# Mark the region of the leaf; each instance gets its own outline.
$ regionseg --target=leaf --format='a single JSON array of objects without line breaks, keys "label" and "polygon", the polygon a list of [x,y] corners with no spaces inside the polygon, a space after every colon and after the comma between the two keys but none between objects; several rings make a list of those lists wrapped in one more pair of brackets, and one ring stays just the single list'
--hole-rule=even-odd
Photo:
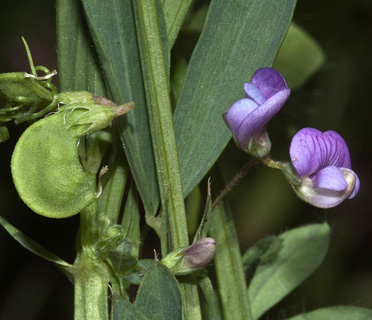
[{"label": "leaf", "polygon": [[231,213],[226,203],[218,205],[214,210],[209,232],[210,236],[214,238],[216,242],[216,252],[214,262],[218,284],[218,288],[224,317],[225,320],[247,319],[251,319],[248,295],[245,277],[241,259],[239,244]]},{"label": "leaf", "polygon": [[199,40],[191,58],[181,94],[175,111],[174,120],[180,163],[184,196],[188,195],[199,182],[217,159],[232,136],[222,119],[222,113],[230,107],[236,101],[244,97],[243,83],[249,81],[254,72],[259,68],[271,66],[277,51],[291,19],[295,0],[278,1],[274,0],[242,0],[236,1],[214,0],[210,6],[206,22]]},{"label": "leaf", "polygon": [[314,224],[294,229],[281,234],[278,238],[283,240],[281,249],[277,254],[276,258],[270,262],[259,265],[256,270],[248,290],[249,295],[252,306],[253,319],[258,319],[262,314],[268,310],[288,294],[308,277],[320,264],[324,258],[328,248],[330,237],[330,229],[327,223],[321,224]]},{"label": "leaf", "polygon": [[138,258],[139,253],[140,249],[140,216],[139,212],[138,203],[137,193],[135,189],[133,184],[131,184],[128,192],[127,199],[125,205],[122,222],[121,221],[122,229],[126,239],[130,240],[133,245],[132,252],[131,250],[131,255]]},{"label": "leaf", "polygon": [[87,27],[80,2],[76,0],[57,0],[57,41],[58,67],[60,88],[62,92],[67,91],[83,91],[85,90],[97,95],[103,96],[105,91],[105,86],[99,68],[97,61],[97,57],[92,46],[92,41],[87,31]]},{"label": "leaf", "polygon": [[139,312],[133,304],[127,300],[123,298],[118,295],[117,294],[114,298],[113,308],[112,313],[112,319],[115,320],[147,320],[149,319]]},{"label": "leaf", "polygon": [[66,274],[69,279],[72,280],[72,276],[73,272],[72,266],[54,254],[47,250],[34,240],[30,238],[13,226],[2,217],[0,215],[0,223],[11,236],[26,249],[35,254],[55,264],[62,272]]},{"label": "leaf", "polygon": [[192,0],[162,0],[162,4],[167,28],[167,32],[170,48],[172,47],[177,37],[179,31],[183,23],[185,17],[192,2]]},{"label": "leaf", "polygon": [[177,281],[166,267],[159,263],[156,263],[145,275],[139,289],[135,303],[136,308],[151,320],[182,320],[182,310],[181,297]]},{"label": "leaf", "polygon": [[98,210],[97,211],[105,217],[109,224],[119,223],[118,218],[120,215],[120,210],[123,199],[124,192],[128,176],[128,171],[129,171],[127,163],[122,160],[125,160],[124,152],[119,144],[117,140],[113,139],[113,149],[110,156],[115,158],[113,162],[109,163],[109,171],[102,177],[107,180],[103,185],[103,189],[101,194],[97,201]]},{"label": "leaf", "polygon": [[364,308],[359,307],[345,306],[334,306],[336,307],[331,307],[319,309],[311,312],[298,315],[287,320],[352,320],[368,320],[372,319],[372,310]]},{"label": "leaf", "polygon": [[273,67],[283,74],[287,82],[288,86],[292,89],[299,87],[314,73],[325,63],[325,57],[324,53],[319,45],[309,34],[296,24],[292,23],[285,38],[276,58]]},{"label": "leaf", "polygon": [[281,248],[282,244],[282,239],[276,236],[269,236],[262,239],[256,243],[246,251],[242,257],[243,266],[246,273],[251,266],[259,261],[264,262],[268,261],[274,258],[277,254]]},{"label": "leaf", "polygon": [[93,40],[103,67],[106,84],[110,95],[117,104],[133,101],[136,107],[125,117],[120,118],[121,137],[131,171],[144,204],[147,211],[155,214],[159,200],[159,195],[149,126],[146,105],[136,33],[131,0],[110,0],[106,1],[94,0],[82,0],[83,5]]}]

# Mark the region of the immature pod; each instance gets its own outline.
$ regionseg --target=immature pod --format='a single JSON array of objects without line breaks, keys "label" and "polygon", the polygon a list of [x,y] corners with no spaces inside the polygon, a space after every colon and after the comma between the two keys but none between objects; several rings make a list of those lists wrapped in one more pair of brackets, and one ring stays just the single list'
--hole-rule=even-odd
[{"label": "immature pod", "polygon": [[89,104],[79,104],[61,108],[59,112],[40,120],[29,127],[22,135],[16,145],[12,158],[11,165],[13,180],[20,197],[32,210],[41,215],[53,218],[64,218],[77,214],[97,199],[96,181],[84,171],[78,157],[78,140],[82,136],[103,128],[110,124],[111,120],[133,108],[133,104],[111,107]]}]

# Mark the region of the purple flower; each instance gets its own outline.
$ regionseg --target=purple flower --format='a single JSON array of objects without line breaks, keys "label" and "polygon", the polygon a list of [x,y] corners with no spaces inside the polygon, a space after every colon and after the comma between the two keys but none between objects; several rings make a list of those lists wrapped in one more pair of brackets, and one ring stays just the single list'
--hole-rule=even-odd
[{"label": "purple flower", "polygon": [[[252,137],[261,145],[265,143],[265,139],[268,137],[264,128],[267,123],[282,107],[289,97],[290,91],[283,76],[277,71],[271,68],[263,68],[257,70],[253,76],[250,83],[244,83],[244,89],[246,93],[246,97],[234,103],[232,107],[226,112],[223,115],[224,120],[231,131],[239,147],[246,151],[251,151],[250,145],[252,142]],[[265,156],[270,150],[271,142],[270,145]]]},{"label": "purple flower", "polygon": [[323,133],[316,129],[310,128],[303,128],[293,138],[290,147],[290,155],[293,166],[301,178],[301,182],[298,186],[294,186],[296,191],[300,197],[314,206],[322,208],[330,208],[339,204],[345,199],[350,199],[356,196],[359,190],[360,183],[357,175],[351,169],[351,163],[349,151],[346,143],[340,135],[333,131],[327,131]]}]

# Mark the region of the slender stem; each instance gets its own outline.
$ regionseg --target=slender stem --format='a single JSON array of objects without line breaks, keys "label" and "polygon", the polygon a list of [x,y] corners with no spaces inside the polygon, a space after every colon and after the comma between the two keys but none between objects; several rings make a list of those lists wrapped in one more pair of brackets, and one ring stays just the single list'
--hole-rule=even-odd
[{"label": "slender stem", "polygon": [[271,168],[282,170],[283,170],[283,167],[284,163],[280,161],[276,161],[270,158],[270,155],[267,156],[261,159],[262,163],[263,163],[267,166]]},{"label": "slender stem", "polygon": [[250,168],[259,162],[259,160],[257,159],[251,159],[250,161],[243,166],[240,170],[226,186],[224,189],[212,204],[212,210],[216,208],[216,207],[233,188],[247,173]]},{"label": "slender stem", "polygon": [[165,56],[164,51],[169,48],[163,48],[162,37],[161,22],[157,12],[156,1],[150,0],[133,0],[137,25],[139,44],[145,87],[147,104],[152,138],[159,183],[159,186],[162,204],[168,204],[171,227],[173,235],[173,243],[174,249],[188,245],[188,240],[186,219],[182,189],[173,123],[173,118],[169,93],[168,68],[165,62]]},{"label": "slender stem", "polygon": [[[169,49],[164,40],[166,36],[166,28],[161,6],[156,7],[157,1],[151,0],[133,0],[136,23],[145,88],[147,105],[158,179],[161,202],[163,210],[162,214],[169,215],[169,219],[172,249],[189,246],[185,209],[178,158],[173,122],[169,85],[169,62],[166,58],[169,54]],[[187,319],[197,320],[201,318],[201,314],[197,286],[193,284],[180,282],[180,287],[183,303],[183,309]],[[162,224],[162,233],[170,231],[164,229]],[[164,243],[167,238],[161,237]]]}]

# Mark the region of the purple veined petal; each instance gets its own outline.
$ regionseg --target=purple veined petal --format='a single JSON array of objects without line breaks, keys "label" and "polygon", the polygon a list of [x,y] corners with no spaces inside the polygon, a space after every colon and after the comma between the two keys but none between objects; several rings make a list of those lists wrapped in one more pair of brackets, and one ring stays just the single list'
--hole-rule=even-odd
[{"label": "purple veined petal", "polygon": [[322,132],[316,129],[310,128],[304,128],[299,131],[296,134],[293,138],[290,147],[290,156],[292,163],[300,177],[313,175],[322,168],[322,165],[326,162],[327,148],[327,144],[322,138]]},{"label": "purple veined petal", "polygon": [[329,153],[329,157],[327,165],[331,165],[339,167],[350,168],[351,168],[351,164],[350,153],[347,145],[343,138],[336,132],[334,131],[327,131],[323,133],[325,134],[324,135],[330,138],[332,146],[333,147],[331,152]]},{"label": "purple veined petal", "polygon": [[266,100],[270,98],[275,94],[280,91],[284,90],[288,88],[287,84],[283,76],[276,70],[272,68],[261,68],[256,71],[251,80],[251,84],[257,88],[261,93]]},{"label": "purple veined petal", "polygon": [[244,85],[244,89],[248,97],[249,98],[253,99],[256,103],[260,105],[263,103],[264,103],[265,99],[261,92],[253,85],[249,83],[245,83]]},{"label": "purple veined petal", "polygon": [[239,127],[244,120],[252,111],[256,109],[259,105],[252,100],[247,98],[244,98],[234,103],[230,109],[226,112],[223,115],[224,120],[234,136],[238,139],[239,143],[238,133]]},{"label": "purple veined petal", "polygon": [[242,122],[239,127],[237,137],[239,141],[242,141],[241,145],[248,143],[251,137],[256,135],[262,133],[263,128],[266,124],[282,107],[288,98],[290,93],[290,89],[286,89],[279,92],[266,101],[260,106],[251,112]]},{"label": "purple veined petal", "polygon": [[320,170],[316,175],[314,183],[314,187],[336,191],[341,191],[345,190],[348,186],[347,182],[343,174],[340,170],[340,169],[334,166],[330,166]]}]

